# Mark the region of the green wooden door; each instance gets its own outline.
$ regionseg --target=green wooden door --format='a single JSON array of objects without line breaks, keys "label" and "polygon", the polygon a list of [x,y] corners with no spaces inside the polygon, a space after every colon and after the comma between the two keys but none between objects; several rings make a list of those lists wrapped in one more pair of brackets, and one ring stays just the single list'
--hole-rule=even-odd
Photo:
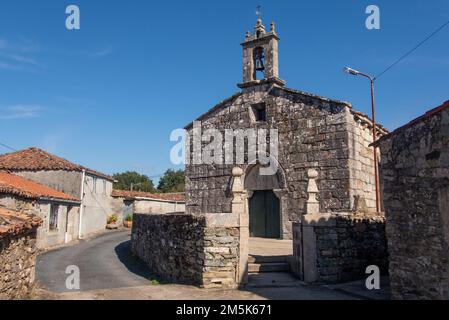
[{"label": "green wooden door", "polygon": [[249,202],[249,220],[250,235],[251,237],[274,238],[280,238],[280,225],[279,204],[279,200],[275,195],[273,191],[255,191]]}]

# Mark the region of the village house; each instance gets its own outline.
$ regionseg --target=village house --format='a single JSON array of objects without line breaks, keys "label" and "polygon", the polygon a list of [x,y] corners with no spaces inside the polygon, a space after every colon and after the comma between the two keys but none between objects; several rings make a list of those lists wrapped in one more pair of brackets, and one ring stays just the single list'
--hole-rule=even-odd
[{"label": "village house", "polygon": [[[134,221],[132,239],[132,251],[156,271],[172,281],[195,283],[208,288],[219,287],[234,287],[246,283],[250,270],[289,270],[285,260],[280,261],[272,259],[258,262],[259,256],[253,254],[249,260],[250,238],[266,240],[293,239],[293,259],[291,267],[298,277],[308,282],[338,282],[363,278],[367,265],[375,264],[384,272],[388,265],[383,214],[376,211],[376,198],[373,141],[373,123],[369,117],[353,109],[351,104],[288,88],[279,76],[278,36],[273,22],[267,31],[259,18],[252,33],[247,32],[243,44],[243,82],[237,85],[241,90],[218,104],[187,126],[186,211],[184,215],[137,215]],[[231,139],[232,158],[227,153],[230,141],[223,146],[216,142],[230,130],[238,133],[252,131],[257,133],[264,129],[265,135],[261,139],[270,150],[256,150],[257,159],[252,156],[256,142],[249,136]],[[260,161],[261,155],[277,169],[267,175],[267,161]],[[389,132],[381,126],[376,125],[378,137]],[[245,146],[243,161],[237,153],[238,145]],[[195,137],[208,132],[199,143]],[[211,132],[221,132],[218,137]]]},{"label": "village house", "polygon": [[37,248],[44,249],[67,243],[78,238],[79,222],[79,213],[80,201],[71,196],[19,176],[0,171],[0,207],[39,217],[42,221],[42,225],[38,228],[37,235]]},{"label": "village house", "polygon": [[37,148],[30,148],[11,153],[0,155],[0,170],[8,171],[22,177],[39,183],[66,194],[76,199],[79,199],[81,203],[79,211],[79,238],[105,230],[108,217],[113,214],[111,203],[111,195],[114,179],[107,175],[73,163]]},{"label": "village house", "polygon": [[117,215],[119,219],[119,223],[128,215],[133,215],[134,213],[149,214],[161,214],[179,212],[185,212],[185,193],[152,193],[135,191],[119,190],[113,190],[111,195],[113,199],[113,210]]},{"label": "village house", "polygon": [[37,229],[42,222],[40,218],[33,215],[29,215],[21,212],[10,210],[0,207],[0,300],[7,299],[22,299],[29,298],[32,291],[35,278],[35,268],[37,251],[36,244],[36,235]]},{"label": "village house", "polygon": [[393,299],[449,299],[449,100],[443,104],[378,140],[376,144],[381,150],[380,174],[383,187],[383,202],[386,218],[386,230],[388,242],[390,283]]}]

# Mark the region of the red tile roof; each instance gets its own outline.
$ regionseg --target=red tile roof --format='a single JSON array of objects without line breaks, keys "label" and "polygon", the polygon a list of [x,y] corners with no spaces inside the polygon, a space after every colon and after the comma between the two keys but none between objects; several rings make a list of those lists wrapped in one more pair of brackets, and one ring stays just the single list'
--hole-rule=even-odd
[{"label": "red tile roof", "polygon": [[26,230],[30,230],[38,226],[42,223],[42,219],[33,215],[27,215],[16,211],[10,210],[0,207],[0,238],[1,238],[7,235],[12,235],[20,233]]},{"label": "red tile roof", "polygon": [[131,199],[141,198],[145,198],[157,200],[171,201],[184,202],[185,200],[185,193],[151,193],[134,191],[120,190],[113,190],[112,193],[112,197],[117,197]]},{"label": "red tile roof", "polygon": [[49,153],[41,149],[32,147],[30,148],[11,153],[0,155],[0,169],[11,171],[45,171],[54,170],[77,171],[85,171],[93,175],[113,181],[114,179],[107,175],[73,163],[67,160]]},{"label": "red tile roof", "polygon": [[51,199],[68,201],[79,202],[79,200],[69,195],[32,181],[26,179],[19,176],[8,173],[9,172],[0,171],[0,193],[13,195],[18,196],[23,198],[34,199],[44,198]]},{"label": "red tile roof", "polygon": [[440,112],[448,108],[449,108],[449,100],[437,107],[430,110],[421,116],[400,127],[396,129],[390,133],[384,136],[383,136],[375,142],[370,145],[373,145],[378,146],[380,142],[390,138],[396,135],[404,130],[413,126],[418,123],[419,123]]}]

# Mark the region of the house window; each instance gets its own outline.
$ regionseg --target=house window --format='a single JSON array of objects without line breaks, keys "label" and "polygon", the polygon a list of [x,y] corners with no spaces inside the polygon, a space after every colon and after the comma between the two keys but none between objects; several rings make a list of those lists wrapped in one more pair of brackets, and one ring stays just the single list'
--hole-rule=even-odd
[{"label": "house window", "polygon": [[57,230],[58,226],[58,220],[59,206],[51,203],[50,208],[49,225],[49,229],[50,231]]},{"label": "house window", "polygon": [[262,103],[254,105],[253,104],[252,109],[253,115],[256,122],[266,122],[267,118],[266,113],[266,107],[265,103]]},{"label": "house window", "polygon": [[93,178],[93,193],[96,193],[97,189],[97,178]]},{"label": "house window", "polygon": [[103,180],[103,194],[105,195],[107,194],[106,190],[107,192],[107,187],[106,180]]}]

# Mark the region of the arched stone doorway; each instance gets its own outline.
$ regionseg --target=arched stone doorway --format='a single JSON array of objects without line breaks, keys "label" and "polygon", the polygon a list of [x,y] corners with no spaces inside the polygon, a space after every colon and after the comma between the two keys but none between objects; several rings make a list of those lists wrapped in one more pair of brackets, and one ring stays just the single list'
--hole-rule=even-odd
[{"label": "arched stone doorway", "polygon": [[259,164],[254,164],[248,166],[245,172],[244,181],[244,186],[247,196],[247,205],[249,217],[249,232],[251,237],[270,238],[278,239],[283,237],[284,232],[283,227],[282,202],[286,200],[284,199],[285,191],[285,178],[281,169],[279,166],[276,173],[271,175],[264,175],[260,172],[263,167]]},{"label": "arched stone doorway", "polygon": [[[285,211],[287,200],[287,194],[285,172],[275,159],[271,158],[275,162],[277,171],[274,175],[264,176],[259,171],[264,167],[259,164],[250,164],[243,170],[239,167],[234,167],[232,171],[232,177],[231,190],[233,195],[232,206],[232,213],[238,218],[239,232],[239,264],[237,276],[237,282],[241,284],[247,283],[249,273],[260,272],[268,272],[261,266],[267,263],[283,270],[274,269],[270,265],[270,272],[289,270],[288,262],[281,258],[291,255],[292,244],[285,245],[284,240],[252,238],[251,247],[250,249],[249,217],[249,213],[251,198],[259,191],[268,191],[275,195],[279,202],[279,231],[281,239],[289,239],[289,232],[285,233],[290,223]],[[258,267],[257,271],[251,269],[255,266]],[[278,262],[278,258],[282,259],[283,261]]]}]

